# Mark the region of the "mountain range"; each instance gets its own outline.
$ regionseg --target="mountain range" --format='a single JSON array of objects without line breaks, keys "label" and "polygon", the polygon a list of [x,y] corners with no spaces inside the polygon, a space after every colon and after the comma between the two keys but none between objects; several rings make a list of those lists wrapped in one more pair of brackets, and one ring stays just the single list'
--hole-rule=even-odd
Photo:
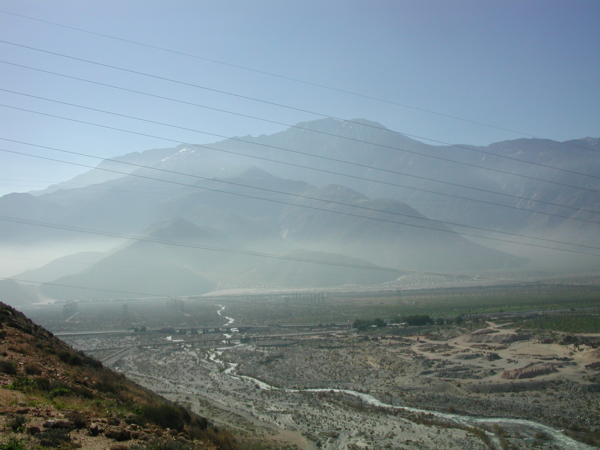
[{"label": "mountain range", "polygon": [[[565,269],[595,265],[597,257],[553,250],[544,247],[580,250],[597,245],[600,183],[600,139],[588,138],[561,143],[539,139],[517,139],[484,147],[428,145],[366,120],[341,121],[325,119],[300,124],[270,136],[234,138],[208,145],[188,145],[128,154],[102,162],[96,169],[42,191],[2,196],[0,205],[0,246],[63,246],[62,258],[14,277],[25,281],[46,283],[39,288],[40,295],[53,298],[107,298],[123,292],[152,295],[193,295],[228,286],[320,287],[347,284],[377,284],[395,279],[403,270],[459,273],[563,265]],[[103,239],[109,243],[99,250],[89,243]],[[63,286],[81,286],[96,290],[79,290]],[[562,241],[580,245],[565,246]]]}]

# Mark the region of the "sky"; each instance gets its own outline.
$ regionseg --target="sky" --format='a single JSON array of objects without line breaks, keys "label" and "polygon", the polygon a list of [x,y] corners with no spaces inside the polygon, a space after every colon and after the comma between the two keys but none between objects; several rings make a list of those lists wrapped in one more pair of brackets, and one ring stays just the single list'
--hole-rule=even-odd
[{"label": "sky", "polygon": [[[393,130],[444,142],[484,145],[503,140],[534,136],[562,141],[586,137],[600,137],[600,2],[594,1],[357,1],[208,1],[108,0],[66,1],[0,0],[0,191],[0,195],[43,188],[81,173],[105,158],[153,148],[173,147],[179,143],[207,143],[233,136],[269,134],[286,129],[286,125],[327,117],[374,120]],[[89,154],[95,157],[83,157],[40,148],[29,144]],[[201,105],[195,106],[122,90],[127,89]],[[187,56],[122,41],[133,41],[194,56]],[[48,22],[119,38],[115,39],[53,25]],[[62,161],[54,161],[5,152],[9,150]],[[80,123],[75,120],[117,128],[127,132]],[[315,86],[308,82],[361,95],[355,95]],[[111,112],[122,116],[79,108],[74,105]],[[66,105],[21,94],[72,104]],[[123,88],[104,86],[82,80]]]}]

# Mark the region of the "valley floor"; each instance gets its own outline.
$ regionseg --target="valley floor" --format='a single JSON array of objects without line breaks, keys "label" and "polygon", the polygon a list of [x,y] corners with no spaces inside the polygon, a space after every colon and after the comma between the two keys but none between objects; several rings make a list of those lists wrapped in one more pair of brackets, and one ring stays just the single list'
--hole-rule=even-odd
[{"label": "valley floor", "polygon": [[[307,449],[384,448],[443,448],[448,449],[535,448],[562,449],[591,448],[568,437],[558,430],[569,429],[568,434],[581,436],[600,427],[600,393],[597,372],[584,366],[600,361],[600,352],[591,347],[540,343],[529,334],[488,323],[487,328],[471,333],[449,328],[426,336],[405,336],[357,333],[339,329],[326,332],[284,333],[277,329],[260,331],[265,336],[282,335],[248,343],[209,348],[184,338],[180,342],[166,341],[164,336],[154,344],[172,344],[138,347],[132,340],[128,351],[119,350],[111,365],[141,384],[169,398],[187,403],[195,410],[224,424],[242,436],[262,435]],[[82,345],[84,337],[66,339],[76,346]],[[102,345],[110,348],[109,340],[120,338],[106,336]]]}]

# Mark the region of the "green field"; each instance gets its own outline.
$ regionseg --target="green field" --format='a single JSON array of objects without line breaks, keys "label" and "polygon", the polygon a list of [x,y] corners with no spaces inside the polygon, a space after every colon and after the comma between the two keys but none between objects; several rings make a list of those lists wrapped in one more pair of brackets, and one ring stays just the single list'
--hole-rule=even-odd
[{"label": "green field", "polygon": [[559,331],[573,333],[600,333],[600,315],[596,314],[590,314],[586,315],[578,314],[570,314],[568,315],[557,315],[547,316],[521,322],[519,325],[521,328],[539,331]]},{"label": "green field", "polygon": [[320,304],[299,301],[286,303],[281,300],[281,296],[252,297],[222,300],[227,306],[227,312],[234,317],[243,317],[245,324],[285,323],[315,323],[352,322],[357,319],[373,319],[378,317],[389,320],[397,316],[424,314],[434,317],[455,317],[461,315],[468,317],[475,314],[524,313],[534,311],[546,314],[554,314],[560,310],[568,312],[600,308],[600,286],[544,285],[521,285],[476,288],[437,289],[408,291],[346,293],[328,294],[324,303]]}]

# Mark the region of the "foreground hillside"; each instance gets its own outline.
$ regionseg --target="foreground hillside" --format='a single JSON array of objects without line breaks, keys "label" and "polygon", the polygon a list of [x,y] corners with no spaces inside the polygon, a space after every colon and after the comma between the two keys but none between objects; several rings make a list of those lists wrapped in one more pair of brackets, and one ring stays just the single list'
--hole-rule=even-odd
[{"label": "foreground hillside", "polygon": [[35,448],[134,449],[233,449],[242,448],[227,431],[217,429],[206,419],[139,386],[102,365],[100,361],[77,352],[44,329],[36,325],[19,312],[0,302],[0,450],[15,450]]}]

